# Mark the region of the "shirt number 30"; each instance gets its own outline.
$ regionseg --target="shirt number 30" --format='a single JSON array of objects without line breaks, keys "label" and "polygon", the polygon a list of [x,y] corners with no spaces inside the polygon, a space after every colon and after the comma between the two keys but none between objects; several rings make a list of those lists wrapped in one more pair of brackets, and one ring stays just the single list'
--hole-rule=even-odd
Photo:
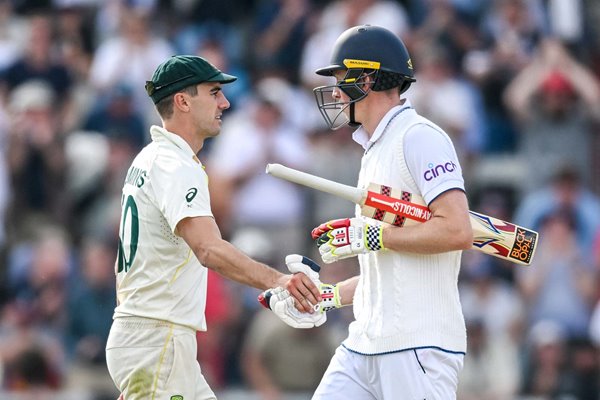
[{"label": "shirt number 30", "polygon": [[[139,235],[139,226],[138,209],[135,200],[130,194],[127,198],[123,207],[121,226],[119,237],[118,258],[118,273],[123,271],[127,272],[133,263],[137,250]],[[130,243],[127,249],[124,248],[124,243]],[[129,234],[129,240],[125,240],[125,235]]]}]

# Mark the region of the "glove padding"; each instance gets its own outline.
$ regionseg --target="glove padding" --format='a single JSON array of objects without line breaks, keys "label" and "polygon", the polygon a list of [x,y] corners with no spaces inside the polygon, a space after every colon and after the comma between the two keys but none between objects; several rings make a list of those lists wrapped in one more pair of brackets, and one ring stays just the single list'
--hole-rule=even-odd
[{"label": "glove padding", "polygon": [[341,296],[339,292],[339,287],[335,284],[327,284],[321,283],[320,287],[320,291],[322,300],[318,305],[318,310],[320,313],[324,313],[333,309],[343,307],[341,300]]},{"label": "glove padding", "polygon": [[338,260],[373,251],[384,249],[382,241],[382,227],[379,225],[369,225],[362,220],[357,218],[335,219],[324,223],[313,229],[311,233],[312,238],[316,240],[323,262],[328,263],[332,263]]},{"label": "glove padding", "polygon": [[[320,308],[319,304],[314,306],[316,312],[311,314],[298,311],[294,305],[294,299],[286,289],[278,287],[267,290],[259,295],[258,300],[265,307],[272,310],[279,318],[291,327],[305,329],[317,327],[325,323],[327,318],[325,313],[319,312]],[[290,272],[295,273],[301,272],[306,275],[320,288],[322,284],[319,279],[320,266],[309,258],[296,254],[286,256],[286,264]]]}]

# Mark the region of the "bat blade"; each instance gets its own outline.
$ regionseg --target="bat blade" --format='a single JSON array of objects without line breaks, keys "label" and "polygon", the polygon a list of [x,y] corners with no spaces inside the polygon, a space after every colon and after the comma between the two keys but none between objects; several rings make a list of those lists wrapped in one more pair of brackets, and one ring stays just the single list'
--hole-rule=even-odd
[{"label": "bat blade", "polygon": [[[277,177],[343,198],[361,206],[361,214],[367,217],[398,226],[408,226],[412,224],[424,222],[431,218],[431,213],[421,197],[408,192],[402,191],[383,185],[371,184],[367,190],[356,188],[283,166],[279,164],[268,164],[265,172]],[[530,265],[534,255],[538,239],[538,232],[492,217],[469,210],[474,239],[472,249],[522,265]]]}]

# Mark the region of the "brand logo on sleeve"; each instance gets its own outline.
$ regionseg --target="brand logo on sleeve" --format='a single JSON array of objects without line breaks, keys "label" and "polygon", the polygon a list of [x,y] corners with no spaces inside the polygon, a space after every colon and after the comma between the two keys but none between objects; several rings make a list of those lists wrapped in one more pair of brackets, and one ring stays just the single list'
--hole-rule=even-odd
[{"label": "brand logo on sleeve", "polygon": [[424,177],[426,181],[430,181],[436,178],[441,175],[446,173],[455,171],[457,167],[454,162],[450,161],[442,164],[435,165],[435,166],[431,163],[428,164],[428,169],[424,172]]},{"label": "brand logo on sleeve", "polygon": [[194,199],[198,192],[198,189],[196,188],[190,188],[187,192],[187,193],[185,197],[187,202],[189,203]]}]

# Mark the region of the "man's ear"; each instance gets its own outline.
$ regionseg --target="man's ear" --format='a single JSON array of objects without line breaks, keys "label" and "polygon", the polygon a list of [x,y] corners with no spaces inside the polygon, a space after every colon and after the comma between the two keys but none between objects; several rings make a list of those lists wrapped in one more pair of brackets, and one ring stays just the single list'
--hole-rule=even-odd
[{"label": "man's ear", "polygon": [[361,87],[366,93],[374,84],[374,74],[372,73],[363,73],[360,79],[361,81]]},{"label": "man's ear", "polygon": [[188,99],[185,93],[181,92],[175,94],[173,98],[173,102],[174,106],[185,112],[189,111],[190,107],[189,104]]}]

